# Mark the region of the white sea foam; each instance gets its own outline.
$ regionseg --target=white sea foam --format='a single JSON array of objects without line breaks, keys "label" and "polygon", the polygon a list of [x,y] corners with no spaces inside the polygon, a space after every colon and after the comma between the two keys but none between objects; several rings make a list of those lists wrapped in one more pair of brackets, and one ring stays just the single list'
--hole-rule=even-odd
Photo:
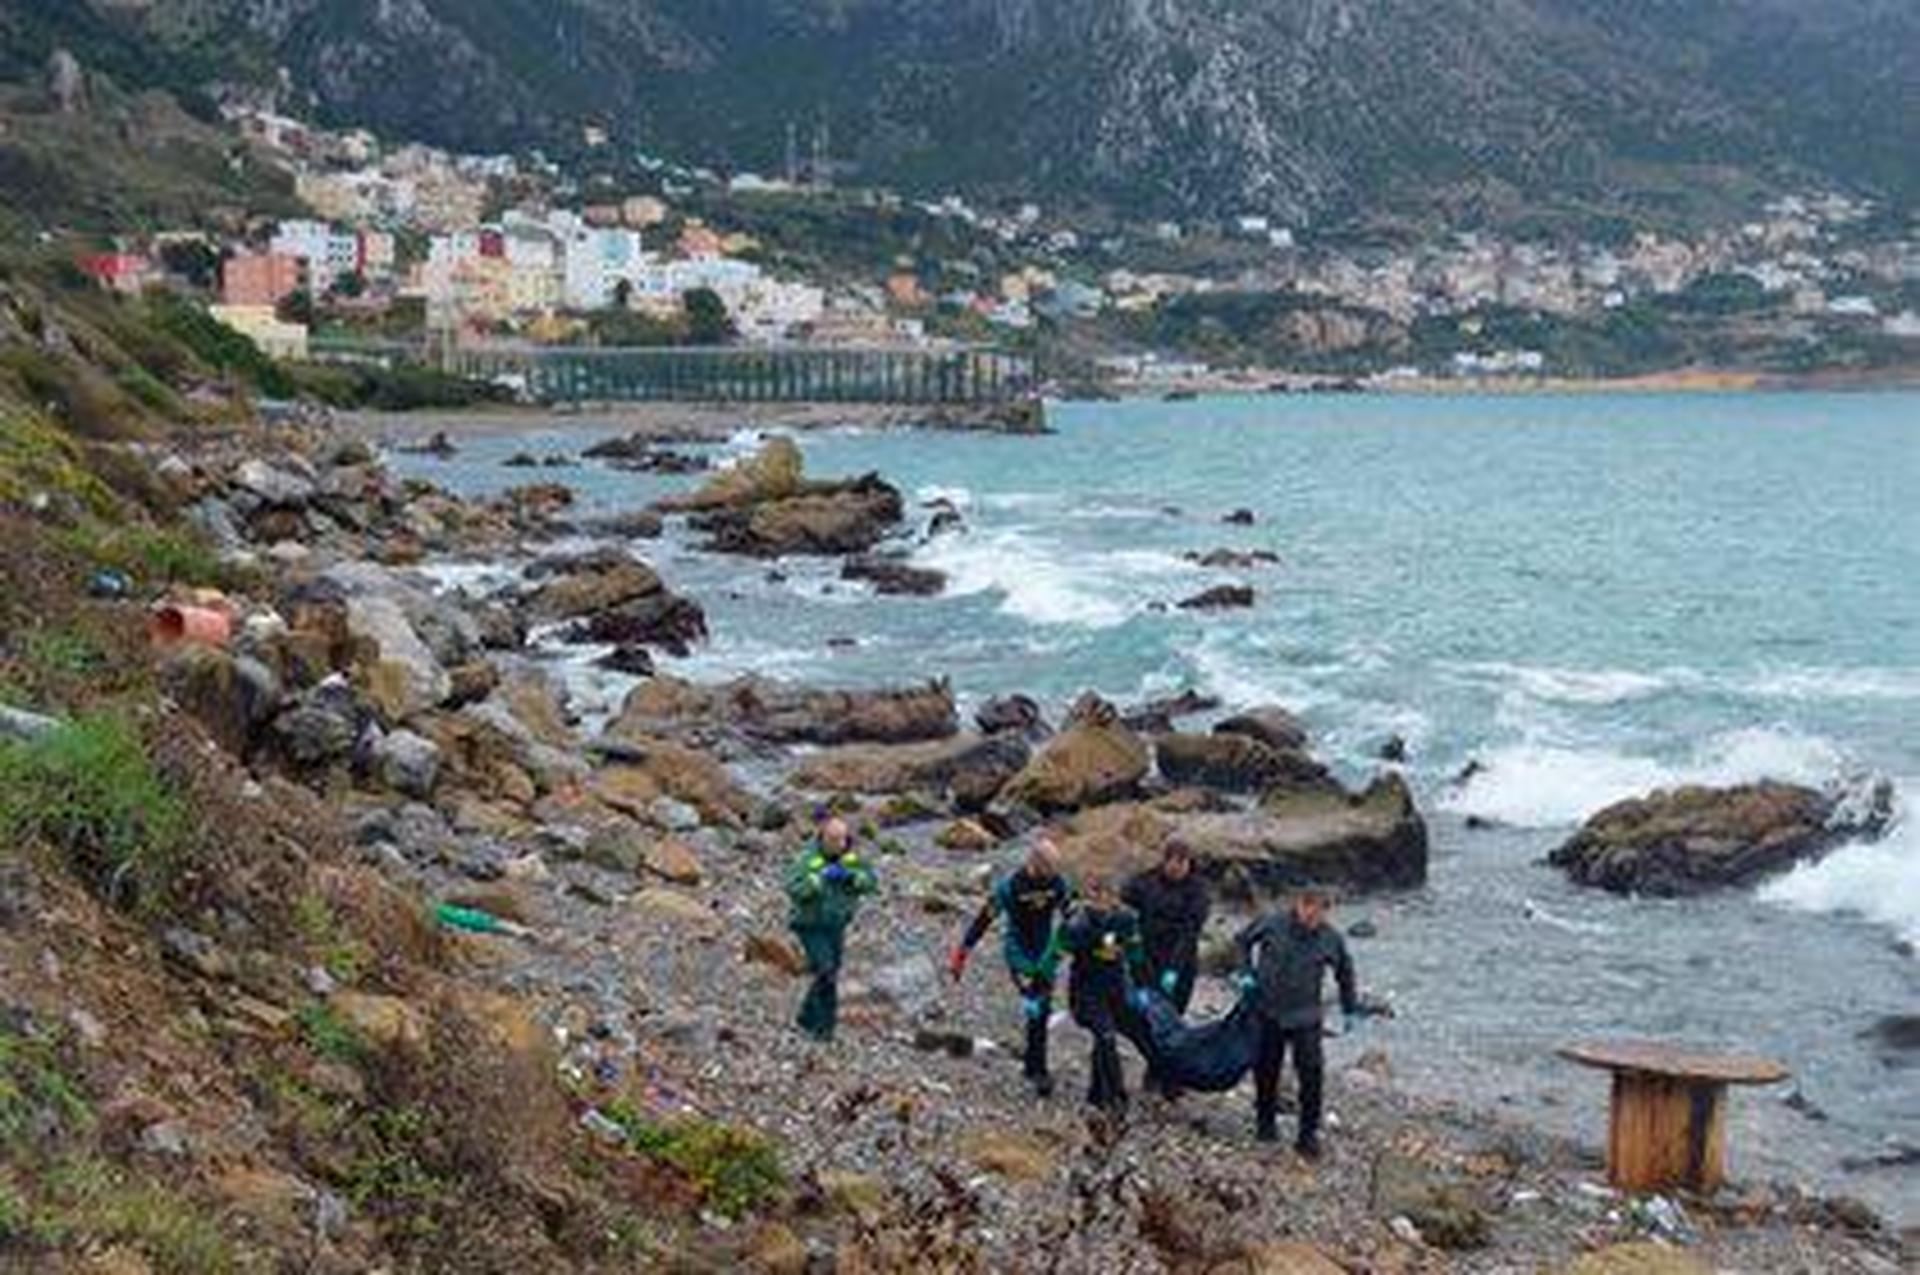
[{"label": "white sea foam", "polygon": [[1920,667],[1871,667],[1837,668],[1804,667],[1778,670],[1743,680],[1736,685],[1741,692],[1758,697],[1800,701],[1920,699]]},{"label": "white sea foam", "polygon": [[1018,528],[964,537],[940,537],[917,553],[916,561],[947,573],[949,596],[1000,592],[1002,612],[1035,624],[1109,628],[1125,622],[1165,589],[1155,589],[1154,582],[1187,573],[1185,564],[1168,554],[1145,551],[1122,551],[1107,553],[1070,552]]},{"label": "white sea foam", "polygon": [[1220,698],[1227,707],[1242,708],[1265,704],[1280,704],[1301,713],[1325,706],[1332,696],[1302,675],[1300,666],[1287,664],[1264,653],[1265,642],[1255,637],[1234,644],[1222,630],[1209,630],[1187,653],[1198,675],[1198,687]]},{"label": "white sea foam", "polygon": [[1467,782],[1443,795],[1441,806],[1457,814],[1477,816],[1523,827],[1559,827],[1575,824],[1607,805],[1651,790],[1692,783],[1725,784],[1768,778],[1819,785],[1845,771],[1844,757],[1826,740],[1777,729],[1749,728],[1714,736],[1685,761],[1677,762],[1610,751],[1531,742],[1494,749],[1479,758],[1482,769]]},{"label": "white sea foam", "polygon": [[1459,670],[1474,677],[1512,684],[1523,694],[1542,702],[1578,705],[1606,705],[1646,698],[1669,689],[1676,677],[1623,669],[1584,669],[1549,666],[1535,666],[1496,662],[1481,662],[1456,666]]},{"label": "white sea foam", "polygon": [[[1910,808],[1887,836],[1878,842],[1846,844],[1818,862],[1803,865],[1761,887],[1760,898],[1769,902],[1807,911],[1852,913],[1892,928],[1906,941],[1920,946],[1920,820]],[[1901,785],[1902,792],[1920,791],[1920,783],[1911,780]]]},{"label": "white sea foam", "polygon": [[924,484],[916,489],[915,496],[917,502],[924,505],[937,501],[944,501],[951,504],[957,509],[963,512],[970,510],[974,503],[973,493],[964,486],[952,486],[937,484]]}]

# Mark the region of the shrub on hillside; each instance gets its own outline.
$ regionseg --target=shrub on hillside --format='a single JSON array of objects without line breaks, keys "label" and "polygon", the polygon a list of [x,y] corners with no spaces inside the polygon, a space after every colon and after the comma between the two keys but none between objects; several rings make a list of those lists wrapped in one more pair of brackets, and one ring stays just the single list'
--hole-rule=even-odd
[{"label": "shrub on hillside", "polygon": [[178,795],[156,770],[137,731],[121,718],[106,716],[80,719],[36,740],[0,745],[0,843],[13,847],[38,844],[57,852],[83,881],[113,903],[144,906],[164,898],[177,870],[187,827],[185,808]]}]

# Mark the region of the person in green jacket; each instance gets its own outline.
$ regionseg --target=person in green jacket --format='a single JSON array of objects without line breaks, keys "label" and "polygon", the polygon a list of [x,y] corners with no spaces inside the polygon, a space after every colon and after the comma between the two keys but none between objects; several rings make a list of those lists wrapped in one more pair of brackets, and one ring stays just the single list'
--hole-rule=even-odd
[{"label": "person in green jacket", "polygon": [[874,869],[853,850],[851,830],[842,819],[829,818],[789,868],[786,885],[791,908],[789,925],[803,949],[813,981],[797,1015],[798,1027],[817,1040],[832,1040],[837,1017],[837,981],[844,951],[845,932],[863,897],[878,889]]}]

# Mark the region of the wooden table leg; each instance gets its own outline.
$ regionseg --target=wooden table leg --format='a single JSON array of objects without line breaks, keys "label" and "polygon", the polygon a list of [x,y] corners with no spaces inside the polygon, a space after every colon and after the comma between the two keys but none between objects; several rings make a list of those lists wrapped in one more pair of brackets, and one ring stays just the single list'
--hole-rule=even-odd
[{"label": "wooden table leg", "polygon": [[1706,1194],[1718,1188],[1725,1176],[1725,1085],[1717,1082],[1657,1076],[1645,1072],[1619,1071],[1614,1074],[1609,1137],[1609,1176],[1613,1186],[1626,1191],[1643,1192],[1683,1186]]}]

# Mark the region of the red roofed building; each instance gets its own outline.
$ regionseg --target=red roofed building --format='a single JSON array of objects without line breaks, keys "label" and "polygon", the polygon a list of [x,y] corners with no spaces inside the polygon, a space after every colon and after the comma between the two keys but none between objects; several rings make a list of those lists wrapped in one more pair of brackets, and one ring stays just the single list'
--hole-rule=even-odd
[{"label": "red roofed building", "polygon": [[143,255],[126,253],[105,253],[81,257],[78,261],[79,268],[102,286],[123,294],[136,295],[158,280],[159,273],[151,260]]}]

